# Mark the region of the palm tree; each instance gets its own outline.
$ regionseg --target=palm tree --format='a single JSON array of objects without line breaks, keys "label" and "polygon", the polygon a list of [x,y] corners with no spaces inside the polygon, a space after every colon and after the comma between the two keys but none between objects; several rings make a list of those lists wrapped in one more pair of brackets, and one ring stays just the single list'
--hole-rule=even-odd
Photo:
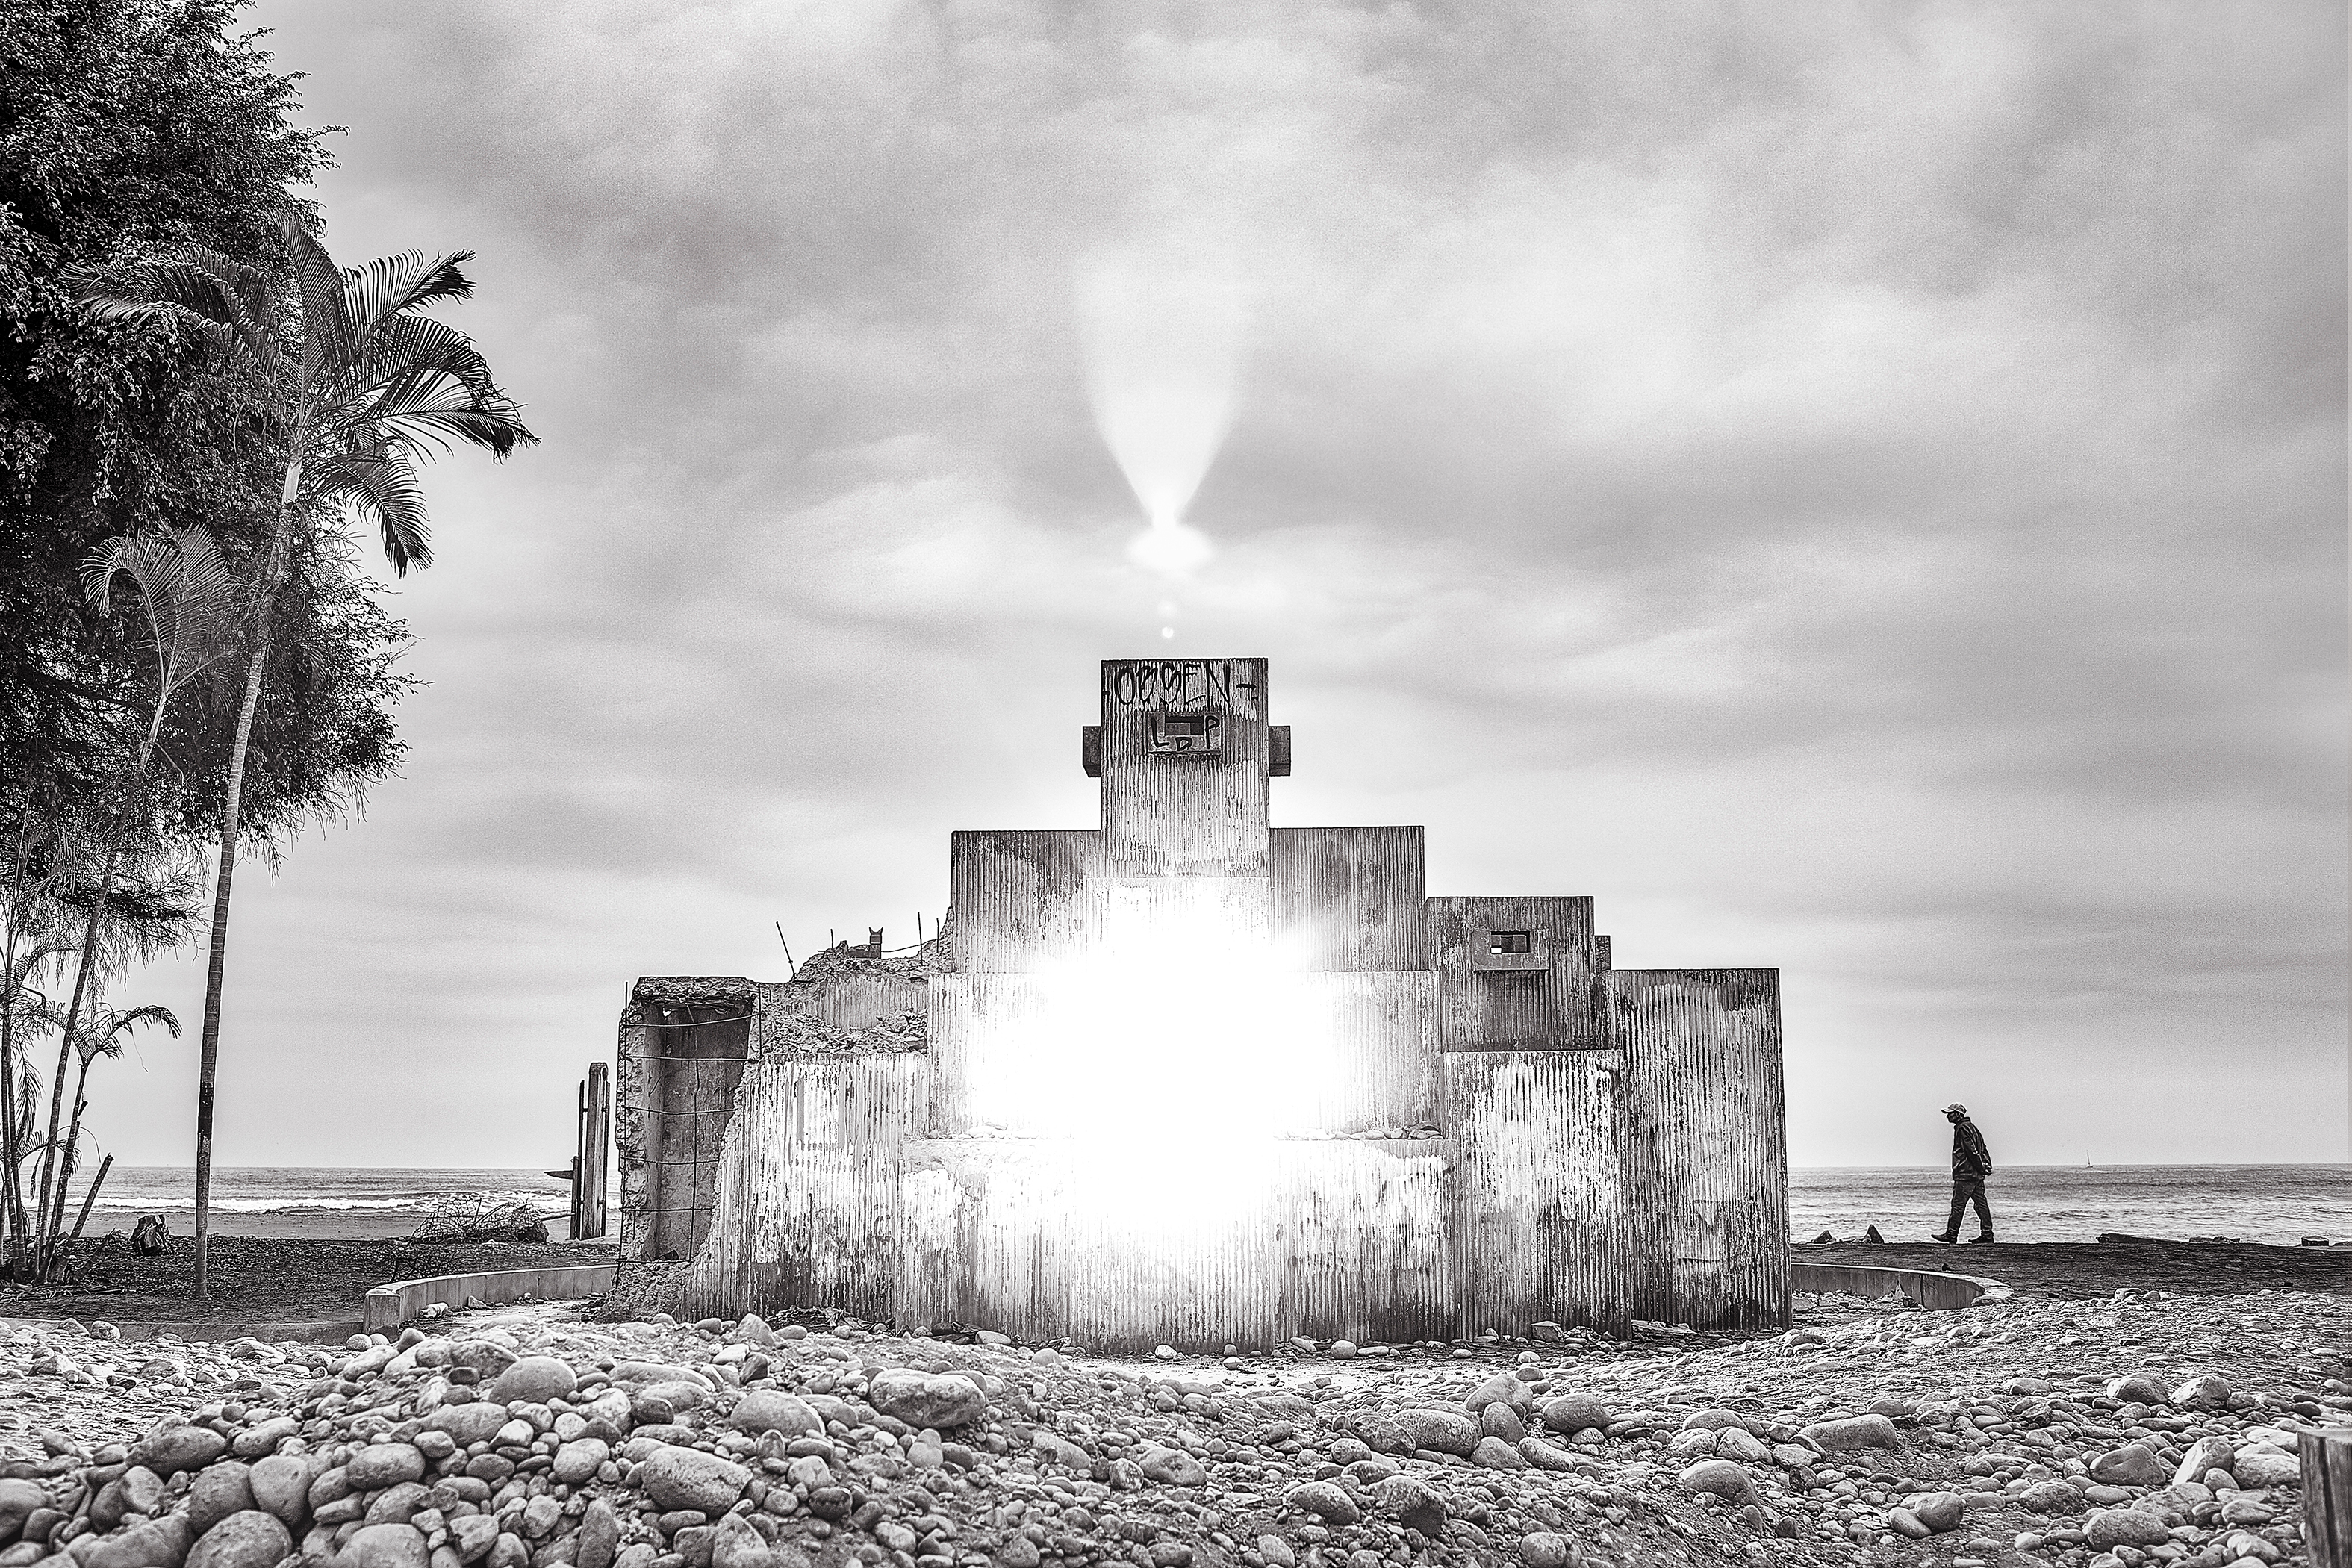
[{"label": "palm tree", "polygon": [[[150,723],[136,747],[125,788],[126,798],[143,785],[166,717],[175,698],[211,668],[235,652],[238,607],[235,581],[206,531],[195,527],[111,540],[83,564],[86,595],[100,614],[112,613],[115,580],[125,576],[137,589],[156,666],[157,680]],[[57,1068],[53,1074],[36,1212],[42,1218],[36,1237],[43,1254],[34,1266],[42,1270],[54,1252],[57,1229],[47,1217],[63,1209],[65,1175],[60,1168],[71,1146],[59,1142],[66,1071],[93,976],[100,931],[106,921],[131,812],[128,798],[114,805],[107,826],[94,897],[89,901],[72,992],[61,1021]]]},{"label": "palm tree", "polygon": [[425,510],[415,466],[457,440],[486,448],[497,458],[535,440],[468,337],[422,313],[438,301],[471,296],[464,251],[432,259],[412,251],[342,270],[290,212],[280,217],[296,295],[287,309],[268,276],[211,250],[197,249],[82,281],[81,300],[102,317],[190,326],[249,371],[287,452],[280,506],[254,595],[256,614],[245,687],[230,754],[222,810],[199,1064],[194,1291],[205,1294],[214,1092],[232,879],[239,839],[241,792],[249,739],[270,647],[274,610],[298,533],[355,513],[376,523],[386,557],[397,574],[430,564]]},{"label": "palm tree", "polygon": [[181,1024],[169,1009],[159,1005],[142,1005],[124,1010],[102,1009],[75,1031],[70,1042],[79,1060],[70,1129],[63,1140],[59,1154],[60,1173],[51,1208],[45,1217],[45,1241],[53,1251],[63,1247],[63,1217],[68,1185],[76,1163],[82,1115],[87,1104],[84,1094],[90,1066],[100,1058],[119,1058],[123,1053],[126,1036],[142,1023],[161,1023],[175,1039],[183,1033]]},{"label": "palm tree", "polygon": [[62,1026],[63,1017],[37,984],[42,971],[73,952],[72,945],[37,931],[20,943],[18,922],[11,919],[5,952],[0,952],[0,1231],[7,1234],[11,1268],[27,1256],[32,1228],[20,1187],[20,1163],[32,1152],[40,1082],[26,1048],[30,1041]]}]

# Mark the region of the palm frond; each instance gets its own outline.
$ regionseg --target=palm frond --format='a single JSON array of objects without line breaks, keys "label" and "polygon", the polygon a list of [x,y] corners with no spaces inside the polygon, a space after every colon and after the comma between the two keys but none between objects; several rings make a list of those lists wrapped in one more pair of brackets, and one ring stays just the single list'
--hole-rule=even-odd
[{"label": "palm frond", "polygon": [[318,500],[338,506],[350,505],[376,522],[386,557],[399,574],[431,564],[431,552],[425,496],[412,463],[402,448],[388,443],[373,449],[329,455],[314,463],[310,470]]},{"label": "palm frond", "polygon": [[237,583],[205,529],[191,527],[140,536],[118,536],[84,561],[83,578],[88,599],[101,613],[112,613],[112,586],[117,574],[129,577],[139,591],[158,660],[164,699],[233,649],[240,607]]},{"label": "palm frond", "polygon": [[341,271],[321,244],[305,229],[300,216],[290,208],[280,214],[279,226],[293,264],[296,283],[302,303],[302,381],[307,390],[332,378],[337,369],[363,352],[363,335],[352,317]]},{"label": "palm frond", "polygon": [[142,1024],[161,1023],[174,1038],[181,1037],[182,1026],[170,1009],[160,1005],[147,1005],[123,1010],[103,1009],[77,1028],[74,1048],[85,1065],[100,1058],[118,1058],[122,1055],[127,1036]]},{"label": "palm frond", "polygon": [[353,320],[373,327],[440,300],[470,298],[474,286],[459,268],[476,256],[473,251],[460,251],[428,259],[421,251],[409,251],[378,258],[344,273],[349,308]]},{"label": "palm frond", "polygon": [[171,258],[143,261],[113,269],[87,268],[69,277],[79,304],[100,318],[138,321],[167,320],[192,326],[222,351],[246,358],[273,380],[281,373],[285,362],[268,317],[268,282],[260,273],[216,252],[196,247]]}]

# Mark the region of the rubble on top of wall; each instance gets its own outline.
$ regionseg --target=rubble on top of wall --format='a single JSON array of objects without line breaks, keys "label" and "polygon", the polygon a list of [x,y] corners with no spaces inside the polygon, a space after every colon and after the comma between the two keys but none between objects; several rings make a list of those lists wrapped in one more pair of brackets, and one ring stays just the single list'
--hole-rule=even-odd
[{"label": "rubble on top of wall", "polygon": [[754,1060],[781,1057],[881,1052],[920,1052],[928,1049],[928,1015],[922,1010],[904,1009],[876,1019],[873,1023],[855,1029],[840,1027],[814,1014],[786,1005],[764,1010],[754,1022],[751,1054]]},{"label": "rubble on top of wall", "polygon": [[868,956],[865,948],[844,941],[814,954],[798,963],[790,984],[794,987],[811,986],[834,979],[884,976],[923,977],[953,972],[954,967],[948,945],[949,920],[942,920],[932,935],[915,946],[894,955]]}]

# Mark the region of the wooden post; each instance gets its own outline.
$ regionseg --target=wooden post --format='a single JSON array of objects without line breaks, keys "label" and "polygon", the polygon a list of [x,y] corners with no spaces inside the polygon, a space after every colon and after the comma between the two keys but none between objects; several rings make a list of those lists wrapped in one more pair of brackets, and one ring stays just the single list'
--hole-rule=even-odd
[{"label": "wooden post", "polygon": [[579,1198],[576,1233],[579,1239],[602,1238],[607,1232],[606,1173],[611,1130],[611,1101],[609,1070],[604,1061],[593,1062],[583,1092],[583,1137],[577,1161]]},{"label": "wooden post", "polygon": [[2352,1568],[2352,1428],[2334,1427],[2303,1434],[2298,1446],[2303,1499],[2302,1531],[2314,1568]]},{"label": "wooden post", "polygon": [[587,1234],[584,1226],[584,1195],[583,1184],[583,1158],[587,1145],[588,1089],[584,1079],[577,1091],[575,1113],[575,1152],[572,1162],[571,1203],[569,1238],[574,1240],[585,1239]]}]

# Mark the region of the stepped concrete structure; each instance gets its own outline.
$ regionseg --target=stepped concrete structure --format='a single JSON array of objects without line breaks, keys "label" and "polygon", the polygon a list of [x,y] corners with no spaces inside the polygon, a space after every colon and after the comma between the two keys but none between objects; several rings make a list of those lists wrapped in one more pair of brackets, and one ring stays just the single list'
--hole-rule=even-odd
[{"label": "stepped concrete structure", "polygon": [[950,843],[949,918],[915,948],[836,945],[778,984],[725,976],[640,979],[621,1021],[617,1115],[625,1284],[687,1316],[826,1306],[905,1326],[961,1324],[1104,1348],[1265,1346],[1294,1336],[1396,1342],[1580,1323],[1620,1333],[1636,1318],[1712,1327],[1784,1322],[1788,1298],[1787,1184],[1777,971],[1616,969],[1586,896],[1428,896],[1421,826],[1276,827],[1270,795],[1292,764],[1289,729],[1271,722],[1268,662],[1260,658],[1107,660],[1078,761],[1102,785],[1097,827],[958,831]]}]

